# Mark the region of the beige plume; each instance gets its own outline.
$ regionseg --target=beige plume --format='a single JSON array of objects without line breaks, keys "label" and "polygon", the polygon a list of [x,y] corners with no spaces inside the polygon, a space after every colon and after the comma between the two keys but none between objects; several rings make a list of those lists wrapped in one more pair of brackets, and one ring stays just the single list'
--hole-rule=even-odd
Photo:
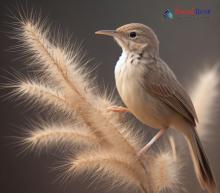
[{"label": "beige plume", "polygon": [[214,122],[215,122],[214,116],[217,111],[215,110],[219,108],[215,106],[218,104],[216,102],[219,96],[219,89],[218,87],[220,82],[219,77],[219,70],[218,65],[206,70],[202,73],[201,73],[193,87],[192,91],[190,93],[196,110],[198,115],[199,122],[197,126],[198,132],[201,137],[202,140],[207,141],[208,139],[208,135],[213,132],[212,128],[208,128],[211,126],[212,127]]}]

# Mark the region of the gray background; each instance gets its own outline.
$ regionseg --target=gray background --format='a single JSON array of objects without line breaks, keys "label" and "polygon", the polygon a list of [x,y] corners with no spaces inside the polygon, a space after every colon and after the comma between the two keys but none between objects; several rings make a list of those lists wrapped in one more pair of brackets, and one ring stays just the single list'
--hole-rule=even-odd
[{"label": "gray background", "polygon": [[[196,1],[170,1],[148,0],[119,0],[115,1],[99,0],[72,0],[60,1],[56,0],[16,1],[6,1],[0,0],[0,55],[1,75],[0,82],[6,82],[2,76],[8,75],[4,71],[11,71],[12,67],[25,73],[25,69],[21,68],[23,62],[19,60],[14,60],[18,54],[6,50],[17,43],[9,39],[5,33],[8,29],[7,25],[11,21],[8,16],[8,8],[11,9],[17,4],[20,6],[27,4],[37,10],[41,10],[43,16],[49,16],[49,20],[56,24],[60,24],[63,29],[73,35],[79,42],[83,41],[84,48],[90,58],[94,58],[90,65],[95,63],[99,65],[95,71],[98,75],[98,79],[100,83],[105,82],[110,88],[114,88],[114,66],[120,54],[120,49],[110,38],[96,37],[93,33],[100,29],[113,29],[123,24],[134,22],[138,22],[146,24],[153,28],[160,40],[160,55],[170,66],[184,85],[195,79],[194,75],[205,66],[210,66],[219,59],[220,51],[220,0],[204,1],[205,0]],[[0,192],[5,193],[40,193],[83,192],[105,192],[108,186],[101,187],[95,185],[87,186],[87,182],[82,178],[73,179],[68,183],[64,185],[58,182],[54,182],[56,178],[56,174],[50,171],[55,162],[56,158],[59,154],[54,153],[50,155],[43,153],[40,157],[30,153],[24,156],[18,156],[20,149],[15,146],[14,139],[8,136],[13,136],[22,135],[21,131],[26,122],[25,119],[33,119],[38,116],[38,112],[25,112],[23,106],[16,106],[15,102],[0,100]],[[168,8],[190,9],[194,7],[211,9],[211,15],[207,18],[165,20],[162,16],[163,11]],[[215,127],[215,132],[206,148],[218,183],[220,181],[219,128],[220,122],[216,120]],[[186,187],[190,192],[201,192],[197,185],[195,178],[190,167],[184,172]],[[1,96],[5,94],[8,90],[1,90]],[[115,189],[114,192],[121,192],[121,189]]]}]

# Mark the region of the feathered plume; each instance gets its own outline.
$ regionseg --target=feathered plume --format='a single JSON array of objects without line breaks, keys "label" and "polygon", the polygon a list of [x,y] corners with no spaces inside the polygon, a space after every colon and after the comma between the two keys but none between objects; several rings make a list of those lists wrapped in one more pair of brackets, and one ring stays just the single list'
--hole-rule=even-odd
[{"label": "feathered plume", "polygon": [[218,105],[217,100],[219,96],[218,88],[220,83],[219,78],[219,69],[217,65],[210,69],[205,71],[202,73],[200,75],[190,94],[191,94],[191,96],[197,112],[199,121],[197,128],[202,140],[206,140],[209,138],[206,136],[212,132],[211,129],[206,127],[208,127],[213,126],[213,122],[215,122],[213,118],[216,112],[216,105]]},{"label": "feathered plume", "polygon": [[[45,23],[32,14],[28,17],[21,17],[16,24],[16,35],[12,37],[19,41],[18,49],[22,48],[23,52],[31,68],[36,66],[38,76],[29,78],[28,80],[18,80],[16,84],[11,83],[10,87],[14,87],[13,96],[17,95],[29,100],[31,105],[40,104],[42,108],[50,106],[49,112],[59,114],[64,113],[68,114],[68,120],[64,120],[64,123],[56,123],[56,121],[52,124],[39,123],[34,130],[29,131],[27,137],[22,141],[26,148],[33,149],[42,149],[51,146],[55,147],[59,144],[66,145],[71,145],[72,149],[76,145],[80,145],[84,148],[79,149],[77,155],[70,156],[63,168],[66,175],[70,176],[87,172],[95,172],[97,178],[102,176],[111,177],[110,179],[124,184],[134,186],[144,193],[151,192],[160,192],[167,189],[174,192],[180,187],[181,162],[176,150],[174,139],[169,140],[171,143],[170,150],[155,152],[151,152],[145,156],[138,157],[137,154],[143,145],[141,136],[118,115],[107,111],[107,107],[114,104],[110,97],[99,93],[91,76],[84,67],[87,62],[83,59],[82,54],[69,43],[60,39],[60,34],[56,37]],[[75,124],[66,124],[69,120]]]},{"label": "feathered plume", "polygon": [[45,123],[43,126],[43,124],[38,126],[38,129],[35,125],[34,132],[33,130],[29,131],[27,131],[27,137],[23,140],[23,144],[25,148],[30,149],[34,149],[35,147],[38,151],[45,148],[54,146],[57,148],[64,146],[64,147],[69,146],[73,148],[75,146],[89,146],[93,147],[98,145],[97,143],[97,139],[87,131],[87,129],[83,127],[83,125],[53,125],[49,125]]}]

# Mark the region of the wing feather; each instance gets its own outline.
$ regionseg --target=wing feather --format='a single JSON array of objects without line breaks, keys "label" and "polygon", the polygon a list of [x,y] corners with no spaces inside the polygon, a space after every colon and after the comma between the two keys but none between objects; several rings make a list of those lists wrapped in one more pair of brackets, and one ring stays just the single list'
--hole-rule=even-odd
[{"label": "wing feather", "polygon": [[153,96],[156,97],[185,118],[192,123],[194,127],[198,121],[197,115],[192,102],[190,98],[184,89],[179,82],[174,74],[164,61],[157,61],[157,63],[156,64],[152,64],[150,65],[155,65],[156,68],[151,68],[151,70],[145,75],[144,76],[144,83],[143,85],[147,92]]}]

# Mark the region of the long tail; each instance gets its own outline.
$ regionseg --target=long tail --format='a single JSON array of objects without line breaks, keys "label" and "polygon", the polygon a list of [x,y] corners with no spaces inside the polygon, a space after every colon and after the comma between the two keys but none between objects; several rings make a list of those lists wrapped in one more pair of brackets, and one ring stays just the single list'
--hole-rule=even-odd
[{"label": "long tail", "polygon": [[217,193],[216,185],[215,180],[212,173],[209,163],[208,159],[203,148],[197,132],[195,128],[185,128],[183,131],[187,140],[191,155],[193,162],[196,175],[199,182],[202,188],[207,190],[210,193]]}]

